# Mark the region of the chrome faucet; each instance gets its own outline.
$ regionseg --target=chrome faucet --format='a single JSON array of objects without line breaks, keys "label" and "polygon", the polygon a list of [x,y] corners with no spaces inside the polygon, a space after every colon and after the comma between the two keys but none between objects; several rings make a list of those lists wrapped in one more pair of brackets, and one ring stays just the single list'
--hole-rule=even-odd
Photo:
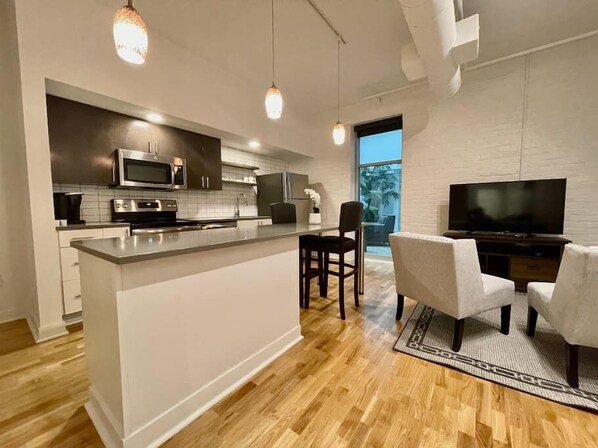
[{"label": "chrome faucet", "polygon": [[239,199],[243,197],[243,205],[248,206],[248,203],[247,199],[246,194],[242,193],[237,196],[234,211],[234,217],[239,217],[240,215],[240,203]]}]

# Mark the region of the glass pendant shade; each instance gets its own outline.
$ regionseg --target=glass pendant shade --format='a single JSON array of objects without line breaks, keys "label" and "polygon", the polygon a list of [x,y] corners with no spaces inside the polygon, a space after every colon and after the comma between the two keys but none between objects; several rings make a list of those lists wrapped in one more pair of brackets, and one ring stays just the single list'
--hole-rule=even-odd
[{"label": "glass pendant shade", "polygon": [[146,27],[143,20],[135,8],[131,6],[126,5],[117,11],[113,23],[113,35],[117,53],[122,59],[133,64],[143,64],[147,55],[148,45],[148,36]]},{"label": "glass pendant shade", "polygon": [[265,102],[265,106],[268,118],[275,120],[279,119],[281,117],[283,108],[283,100],[282,95],[279,89],[273,84],[266,92]]},{"label": "glass pendant shade", "polygon": [[345,127],[339,120],[334,127],[333,132],[333,138],[334,142],[336,145],[340,145],[344,144],[345,140]]}]

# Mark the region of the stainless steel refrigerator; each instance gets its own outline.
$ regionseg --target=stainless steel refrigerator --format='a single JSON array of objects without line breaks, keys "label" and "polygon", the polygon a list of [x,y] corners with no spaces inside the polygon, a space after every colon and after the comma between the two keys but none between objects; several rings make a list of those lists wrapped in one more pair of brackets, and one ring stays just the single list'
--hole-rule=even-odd
[{"label": "stainless steel refrigerator", "polygon": [[261,216],[271,216],[270,205],[277,202],[287,202],[292,203],[296,206],[297,222],[308,222],[309,216],[311,209],[311,201],[304,191],[308,186],[308,175],[285,172],[272,174],[257,176],[257,196],[258,214]]}]

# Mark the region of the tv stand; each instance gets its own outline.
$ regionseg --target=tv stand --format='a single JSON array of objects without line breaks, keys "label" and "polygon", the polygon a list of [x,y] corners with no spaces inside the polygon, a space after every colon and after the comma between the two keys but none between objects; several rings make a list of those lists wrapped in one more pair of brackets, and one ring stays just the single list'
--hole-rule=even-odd
[{"label": "tv stand", "polygon": [[468,232],[448,231],[443,236],[455,239],[475,239],[482,272],[488,274],[506,278],[514,281],[516,290],[526,292],[528,283],[533,281],[548,282],[555,282],[565,245],[572,241],[561,237],[489,232]]}]

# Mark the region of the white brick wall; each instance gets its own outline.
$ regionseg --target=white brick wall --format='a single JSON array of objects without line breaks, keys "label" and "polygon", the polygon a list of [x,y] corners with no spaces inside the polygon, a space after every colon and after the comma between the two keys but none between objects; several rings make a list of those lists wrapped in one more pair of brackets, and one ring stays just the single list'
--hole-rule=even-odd
[{"label": "white brick wall", "polygon": [[[241,185],[223,184],[222,191],[204,191],[190,190],[178,192],[169,192],[145,190],[129,190],[111,189],[105,186],[70,184],[53,184],[54,191],[83,192],[81,211],[81,218],[89,222],[111,222],[110,200],[114,198],[141,198],[176,199],[179,207],[177,217],[182,218],[227,217],[233,215],[235,202],[238,195],[242,193],[246,193],[249,206],[240,206],[241,215],[257,215],[256,188]],[[255,166],[261,168],[254,172],[246,169],[222,166],[223,177],[229,176],[241,179],[245,176],[253,176],[261,174],[267,174],[288,170],[289,163],[287,161],[222,146],[222,160],[237,163]]]},{"label": "white brick wall", "polygon": [[[568,177],[568,187],[565,220],[565,236],[580,244],[598,244],[598,38],[594,37],[513,60],[464,73],[461,91],[453,98],[441,100],[428,97],[425,86],[412,88],[386,97],[381,101],[366,102],[343,109],[342,115],[347,123],[358,123],[399,114],[404,116],[404,142],[401,223],[402,230],[439,235],[448,229],[448,192],[450,183]],[[340,203],[352,197],[353,155],[346,151],[336,151],[331,147],[323,151],[320,158],[292,163],[291,169],[305,171],[313,182],[321,182],[324,193],[324,210],[330,218],[336,219]]]}]

